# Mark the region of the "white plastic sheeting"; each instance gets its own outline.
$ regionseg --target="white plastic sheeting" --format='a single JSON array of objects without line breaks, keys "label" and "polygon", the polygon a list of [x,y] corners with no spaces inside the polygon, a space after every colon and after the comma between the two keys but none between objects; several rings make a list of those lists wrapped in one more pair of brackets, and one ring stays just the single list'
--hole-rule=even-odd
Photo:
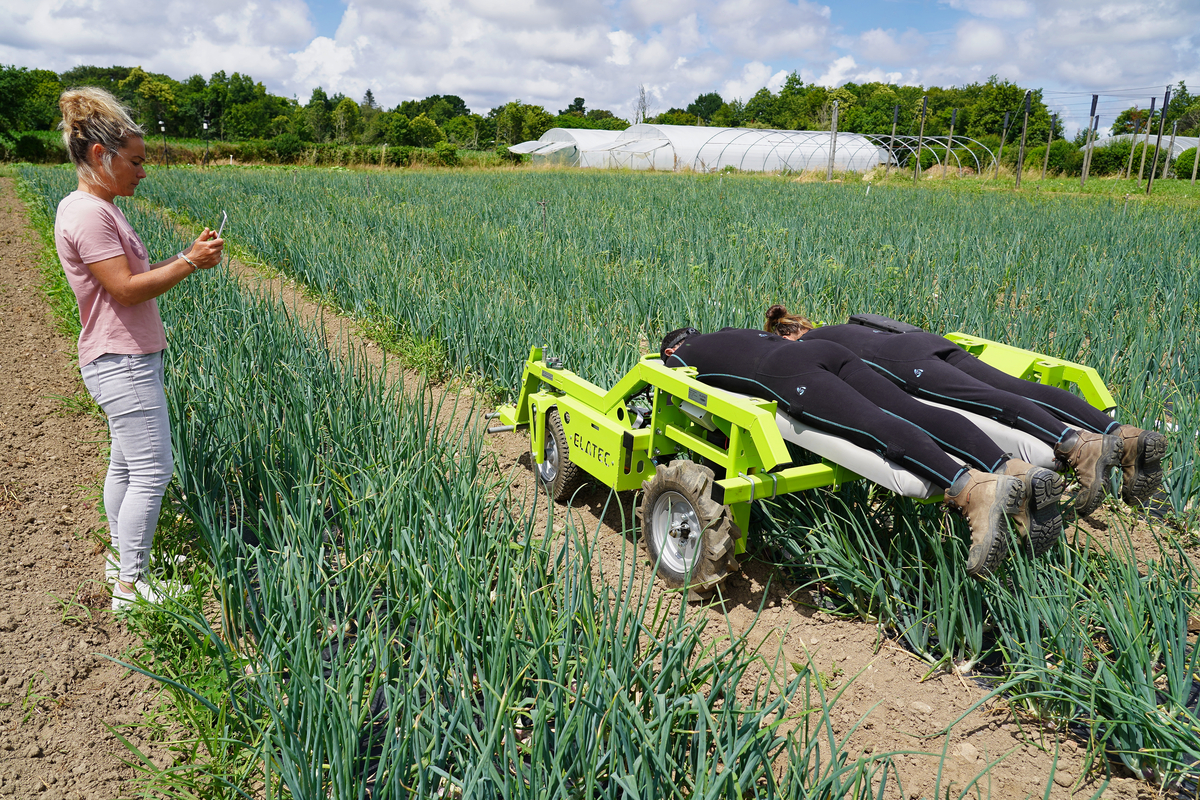
[{"label": "white plastic sheeting", "polygon": [[551,128],[540,139],[521,143],[510,147],[509,152],[531,155],[535,163],[552,163],[570,166],[579,166],[580,154],[594,148],[601,148],[615,141],[621,135],[619,131],[582,129]]},{"label": "white plastic sheeting", "polygon": [[[513,146],[509,151],[532,153],[536,160],[542,153],[565,152],[550,150],[555,142],[571,140],[577,150],[567,163],[584,167],[672,170],[715,171],[730,167],[745,171],[773,172],[824,169],[828,168],[832,134],[827,132],[766,130],[760,129],[637,124],[622,132],[551,129],[540,140]],[[834,161],[834,170],[863,171],[888,162],[888,150],[863,135],[838,132]],[[607,142],[601,137],[593,134],[609,134]]]},{"label": "white plastic sheeting", "polygon": [[[1172,158],[1176,158],[1186,150],[1197,147],[1200,137],[1192,137],[1176,136],[1172,150]],[[1103,147],[1118,142],[1129,140],[1135,134],[1119,134],[1119,135],[1097,138],[1093,144],[1094,147]],[[1163,134],[1161,145],[1164,152],[1171,143],[1169,127]],[[1157,141],[1157,125],[1149,136],[1149,144],[1152,149]],[[1136,135],[1136,139],[1139,144],[1145,142],[1145,130]]]}]

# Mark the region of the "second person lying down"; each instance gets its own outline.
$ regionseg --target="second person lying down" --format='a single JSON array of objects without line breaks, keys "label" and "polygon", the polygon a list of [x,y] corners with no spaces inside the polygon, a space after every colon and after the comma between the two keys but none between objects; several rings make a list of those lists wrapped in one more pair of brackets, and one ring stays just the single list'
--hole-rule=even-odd
[{"label": "second person lying down", "polygon": [[728,328],[706,335],[691,327],[669,332],[659,348],[666,367],[695,366],[698,379],[717,387],[774,400],[792,417],[886,457],[943,490],[947,501],[967,517],[973,536],[966,568],[971,575],[988,575],[1004,558],[1009,550],[1008,520],[1010,516],[1038,554],[1049,548],[1061,536],[1062,522],[1059,504],[1064,482],[1056,472],[1009,457],[982,431],[957,412],[920,403],[882,376],[845,348],[827,340],[797,343],[763,331]]},{"label": "second person lying down", "polygon": [[827,341],[842,345],[907,393],[994,419],[1024,432],[1052,447],[1059,461],[1071,467],[1081,488],[1073,500],[1077,514],[1088,515],[1100,504],[1109,473],[1119,465],[1123,471],[1122,498],[1131,505],[1145,504],[1160,484],[1167,439],[1160,433],[1122,424],[1068,391],[1008,375],[976,358],[946,338],[923,330],[900,333],[857,324],[817,326],[802,316],[789,313],[781,304],[767,310],[765,329],[793,341]]}]

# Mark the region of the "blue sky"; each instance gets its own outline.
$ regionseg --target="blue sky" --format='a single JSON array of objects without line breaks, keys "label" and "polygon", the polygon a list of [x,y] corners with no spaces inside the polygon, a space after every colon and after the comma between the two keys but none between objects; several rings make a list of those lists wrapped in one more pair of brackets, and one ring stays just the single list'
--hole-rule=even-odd
[{"label": "blue sky", "polygon": [[340,24],[347,5],[341,0],[312,0],[308,3],[315,30],[316,35],[332,38],[336,36],[337,29]]},{"label": "blue sky", "polygon": [[79,64],[140,66],[179,78],[221,70],[249,73],[275,93],[307,99],[315,85],[359,99],[369,87],[384,107],[435,93],[460,95],[478,112],[514,98],[543,105],[553,113],[583,95],[589,108],[608,108],[628,118],[641,85],[646,87],[653,112],[686,105],[700,93],[718,90],[726,99],[747,98],[764,85],[776,90],[791,71],[822,85],[879,80],[909,84],[950,86],[985,80],[993,74],[1045,92],[1052,109],[1063,115],[1069,131],[1084,123],[1092,92],[1102,92],[1102,125],[1122,109],[1161,96],[1164,85],[1182,80],[1200,90],[1200,2],[1196,0],[907,0],[858,0],[828,4],[811,0],[301,0],[97,0],[0,0],[0,63],[63,70]]}]

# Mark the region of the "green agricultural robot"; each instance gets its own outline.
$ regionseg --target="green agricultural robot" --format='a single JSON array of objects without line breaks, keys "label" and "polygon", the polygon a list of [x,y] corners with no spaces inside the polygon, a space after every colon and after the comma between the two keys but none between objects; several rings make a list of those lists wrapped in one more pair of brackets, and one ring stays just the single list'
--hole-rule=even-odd
[{"label": "green agricultural robot", "polygon": [[[499,407],[490,417],[500,423],[487,432],[501,433],[529,426],[535,471],[553,499],[566,502],[587,478],[617,491],[643,490],[638,513],[647,552],[664,583],[699,596],[711,592],[738,568],[738,556],[744,552],[752,502],[785,494],[866,479],[906,497],[936,501],[941,490],[880,456],[801,423],[779,411],[776,402],[725,391],[696,381],[694,367],[664,367],[657,353],[646,355],[608,392],[573,373],[535,346],[531,349],[515,404]],[[985,362],[1009,374],[1061,388],[1074,387],[1092,406],[1109,411],[1116,405],[1095,369],[961,333],[946,336]],[[1053,463],[1051,449],[1031,437],[986,418],[955,409],[988,433],[1004,449],[1031,463]],[[787,441],[821,458],[819,463],[794,464]]]}]

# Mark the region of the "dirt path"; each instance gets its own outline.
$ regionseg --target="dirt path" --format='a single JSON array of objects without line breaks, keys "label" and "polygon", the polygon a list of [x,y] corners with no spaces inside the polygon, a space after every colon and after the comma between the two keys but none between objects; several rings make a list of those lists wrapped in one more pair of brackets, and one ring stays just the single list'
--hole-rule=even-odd
[{"label": "dirt path", "polygon": [[[74,345],[55,333],[37,288],[39,277],[32,257],[38,248],[8,179],[0,179],[0,301],[4,308],[0,345],[4,365],[0,376],[0,542],[0,671],[0,789],[0,795],[111,798],[130,791],[131,770],[117,761],[122,748],[101,723],[132,722],[155,703],[154,686],[95,655],[117,656],[135,644],[107,613],[107,594],[96,584],[103,570],[90,535],[100,527],[94,502],[80,486],[98,486],[104,469],[102,421],[82,414],[65,414],[54,396],[83,392],[72,358]],[[795,604],[767,565],[750,560],[728,584],[725,611],[695,609],[708,617],[710,639],[747,631],[762,606],[762,615],[751,636],[769,658],[779,650],[786,674],[809,653],[836,691],[845,688],[833,718],[841,737],[865,716],[852,749],[870,753],[904,748],[947,754],[941,789],[954,785],[954,797],[992,760],[1007,755],[979,785],[981,796],[1004,797],[1042,796],[1049,781],[1055,798],[1092,795],[1101,782],[1082,773],[1083,753],[1073,740],[1063,739],[1058,773],[1051,775],[1055,739],[1048,735],[1040,745],[1029,742],[1000,702],[976,711],[955,728],[948,740],[935,734],[984,696],[986,691],[971,681],[945,674],[921,681],[928,667],[895,644],[880,643],[874,626],[840,620]],[[610,576],[633,556],[644,573],[648,565],[631,532],[622,533],[621,515],[632,521],[631,496],[601,519],[608,493],[584,492],[569,511],[578,527],[594,534],[596,564]],[[232,270],[246,288],[262,291],[288,304],[304,319],[323,319],[330,341],[366,353],[371,368],[380,369],[387,358],[378,347],[354,336],[353,326],[308,300],[287,282],[235,263]],[[514,502],[528,502],[541,525],[551,512],[543,493],[534,504],[526,435],[515,433],[488,438],[486,451],[499,475],[511,477]],[[897,762],[908,796],[933,796],[938,758],[902,755]],[[76,622],[49,593],[66,598],[94,596],[100,607]],[[1145,784],[1119,777],[1108,787],[1105,797],[1131,798],[1152,794]],[[445,411],[443,423],[464,423],[472,394],[436,387],[435,398],[448,392],[461,401],[456,412]],[[421,383],[391,359],[388,371],[413,388]],[[554,519],[561,521],[566,507],[556,506]]]},{"label": "dirt path", "polygon": [[76,369],[75,343],[57,333],[39,289],[40,277],[35,260],[38,244],[9,178],[0,178],[0,445],[0,796],[109,800],[128,792],[133,771],[118,759],[129,752],[105,726],[132,723],[156,703],[153,683],[112,663],[106,657],[119,658],[137,643],[111,616],[95,534],[102,529],[93,497],[103,479],[107,433],[102,420],[80,411],[68,411],[61,399],[84,391]]}]

